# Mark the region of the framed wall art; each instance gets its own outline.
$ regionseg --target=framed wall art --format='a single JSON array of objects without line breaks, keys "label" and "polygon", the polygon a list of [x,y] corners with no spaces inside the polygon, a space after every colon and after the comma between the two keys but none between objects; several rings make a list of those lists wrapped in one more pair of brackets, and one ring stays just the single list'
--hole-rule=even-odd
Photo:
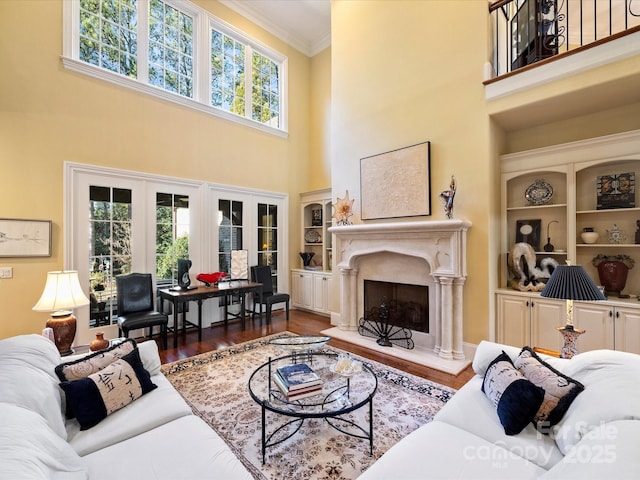
[{"label": "framed wall art", "polygon": [[626,173],[598,176],[597,181],[597,209],[635,208],[635,172],[628,172]]},{"label": "framed wall art", "polygon": [[0,219],[0,257],[46,257],[51,256],[51,221],[37,220],[9,219]]},{"label": "framed wall art", "polygon": [[419,144],[372,156],[361,159],[361,220],[431,215],[430,168],[430,141]]},{"label": "framed wall art", "polygon": [[529,244],[533,247],[535,251],[540,251],[540,245],[541,219],[533,219],[529,220],[516,220],[516,237],[515,239],[516,243],[524,242]]}]

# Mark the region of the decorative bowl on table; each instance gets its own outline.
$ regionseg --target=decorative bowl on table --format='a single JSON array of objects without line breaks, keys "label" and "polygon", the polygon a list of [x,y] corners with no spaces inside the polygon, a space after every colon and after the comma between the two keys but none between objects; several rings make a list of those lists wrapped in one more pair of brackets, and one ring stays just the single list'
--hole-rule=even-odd
[{"label": "decorative bowl on table", "polygon": [[350,355],[346,354],[339,354],[336,363],[331,366],[331,371],[338,374],[346,377],[350,377],[362,371],[362,362],[354,359]]},{"label": "decorative bowl on table", "polygon": [[332,338],[329,336],[324,336],[310,335],[308,336],[294,336],[277,338],[269,341],[269,343],[283,350],[294,353],[297,352],[309,351],[323,347]]}]

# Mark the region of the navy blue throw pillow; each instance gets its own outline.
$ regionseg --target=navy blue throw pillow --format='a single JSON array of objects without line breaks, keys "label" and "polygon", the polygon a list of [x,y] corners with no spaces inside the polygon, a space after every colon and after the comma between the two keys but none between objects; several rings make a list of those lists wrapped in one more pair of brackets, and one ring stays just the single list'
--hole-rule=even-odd
[{"label": "navy blue throw pillow", "polygon": [[544,390],[527,380],[515,367],[509,356],[504,351],[493,360],[487,369],[481,389],[497,409],[497,413],[506,435],[515,435],[520,433],[534,418],[544,399]]}]

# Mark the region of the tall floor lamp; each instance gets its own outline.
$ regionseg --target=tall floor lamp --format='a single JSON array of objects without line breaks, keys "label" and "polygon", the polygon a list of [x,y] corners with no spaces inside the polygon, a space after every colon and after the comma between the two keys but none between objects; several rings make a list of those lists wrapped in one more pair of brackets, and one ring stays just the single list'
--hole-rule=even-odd
[{"label": "tall floor lamp", "polygon": [[80,285],[77,271],[48,271],[45,287],[41,297],[33,308],[34,311],[53,312],[45,325],[53,329],[55,344],[61,355],[68,355],[74,352],[71,348],[76,332],[76,317],[72,314],[71,309],[90,304],[90,300],[85,295]]},{"label": "tall floor lamp", "polygon": [[561,350],[561,358],[570,358],[578,353],[576,342],[579,336],[586,332],[583,330],[575,329],[573,323],[573,300],[588,301],[606,300],[605,296],[598,288],[592,279],[580,265],[568,265],[570,264],[556,267],[541,293],[542,297],[561,299],[566,300],[566,325],[557,328],[564,338],[564,344]]}]

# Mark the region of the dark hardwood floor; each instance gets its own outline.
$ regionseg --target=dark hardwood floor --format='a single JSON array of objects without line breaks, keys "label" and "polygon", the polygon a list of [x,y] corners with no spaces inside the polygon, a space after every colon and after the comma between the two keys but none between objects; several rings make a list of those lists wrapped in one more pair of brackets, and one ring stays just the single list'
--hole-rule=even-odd
[{"label": "dark hardwood floor", "polygon": [[[201,343],[197,337],[197,331],[193,329],[179,335],[177,348],[173,348],[173,334],[169,333],[169,349],[160,351],[161,363],[167,363],[199,354],[230,346],[267,335],[287,331],[297,334],[318,334],[323,330],[331,327],[328,317],[299,310],[291,310],[290,321],[286,321],[284,311],[277,311],[273,313],[271,323],[267,326],[264,317],[261,323],[258,318],[254,320],[247,318],[246,329],[242,332],[239,320],[229,321],[227,326],[220,324],[203,328]],[[470,367],[457,376],[452,375],[420,365],[360,347],[356,345],[333,338],[328,344],[337,348],[349,351],[354,354],[362,356],[410,373],[453,388],[459,388],[473,376],[473,372]]]}]

